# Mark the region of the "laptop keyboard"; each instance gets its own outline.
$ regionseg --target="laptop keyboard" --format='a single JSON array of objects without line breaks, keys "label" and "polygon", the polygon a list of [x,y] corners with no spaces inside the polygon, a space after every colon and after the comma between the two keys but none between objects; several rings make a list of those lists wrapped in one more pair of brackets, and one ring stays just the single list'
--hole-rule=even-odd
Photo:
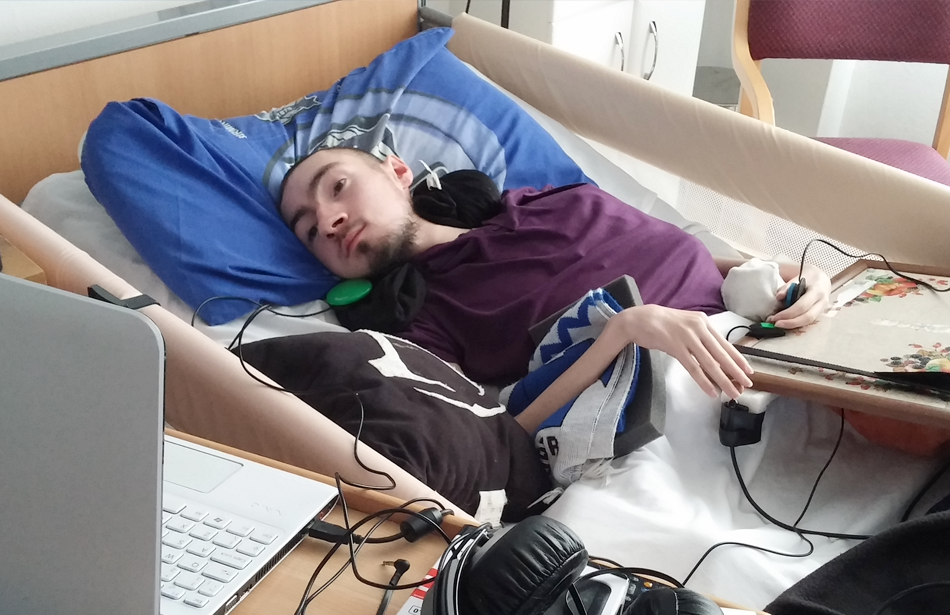
[{"label": "laptop keyboard", "polygon": [[243,570],[256,568],[256,559],[282,534],[278,529],[203,505],[189,501],[176,495],[164,492],[162,510],[160,590],[162,601],[180,602],[196,609],[202,609],[228,598],[240,589],[241,583],[237,579]]}]

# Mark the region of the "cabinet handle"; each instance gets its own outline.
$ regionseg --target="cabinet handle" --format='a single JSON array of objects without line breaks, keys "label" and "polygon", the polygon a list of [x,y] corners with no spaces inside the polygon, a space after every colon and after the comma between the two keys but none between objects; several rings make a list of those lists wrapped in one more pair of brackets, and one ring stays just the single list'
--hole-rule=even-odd
[{"label": "cabinet handle", "polygon": [[615,34],[615,43],[619,48],[621,56],[620,71],[623,72],[625,67],[626,53],[622,33],[618,31]]},{"label": "cabinet handle", "polygon": [[654,44],[654,53],[651,67],[643,76],[644,80],[649,80],[654,72],[656,67],[658,55],[658,31],[656,22],[655,20],[650,22],[649,27],[649,35],[653,36]]}]

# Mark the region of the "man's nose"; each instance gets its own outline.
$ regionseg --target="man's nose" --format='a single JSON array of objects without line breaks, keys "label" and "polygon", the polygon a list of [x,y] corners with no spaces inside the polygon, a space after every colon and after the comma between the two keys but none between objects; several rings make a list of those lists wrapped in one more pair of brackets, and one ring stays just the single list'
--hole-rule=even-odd
[{"label": "man's nose", "polygon": [[346,212],[338,211],[329,213],[321,217],[319,224],[321,232],[324,235],[332,238],[337,231],[347,220]]}]

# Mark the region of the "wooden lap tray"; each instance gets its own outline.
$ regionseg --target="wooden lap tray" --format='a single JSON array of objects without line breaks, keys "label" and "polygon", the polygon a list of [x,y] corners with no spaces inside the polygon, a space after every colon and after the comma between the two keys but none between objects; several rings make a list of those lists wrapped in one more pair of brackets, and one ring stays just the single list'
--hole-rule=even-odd
[{"label": "wooden lap tray", "polygon": [[[750,337],[743,338],[738,344],[870,372],[947,374],[950,379],[950,295],[932,291],[888,270],[878,261],[860,261],[838,275],[833,282],[832,307],[818,321],[779,338],[756,340]],[[929,453],[950,437],[950,395],[910,388],[889,381],[825,369],[750,357],[757,374],[753,375],[754,388],[929,427],[922,429],[897,426],[897,421],[876,421],[882,431],[905,431],[921,452]],[[946,270],[895,264],[896,270],[940,288],[950,288],[950,275]],[[857,417],[852,423],[857,428],[874,423],[866,417]],[[901,436],[891,433],[891,444]]]}]

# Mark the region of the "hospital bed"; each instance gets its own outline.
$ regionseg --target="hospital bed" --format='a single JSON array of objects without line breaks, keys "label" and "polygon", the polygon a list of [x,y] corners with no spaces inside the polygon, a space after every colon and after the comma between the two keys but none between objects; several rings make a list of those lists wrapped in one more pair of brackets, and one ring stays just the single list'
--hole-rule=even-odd
[{"label": "hospital bed", "polygon": [[[416,0],[340,0],[2,81],[0,91],[6,112],[0,121],[2,182],[0,233],[43,267],[51,285],[84,294],[95,283],[122,299],[146,293],[161,303],[141,310],[161,328],[167,346],[166,421],[182,431],[330,475],[337,471],[358,482],[379,480],[353,462],[353,438],[295,397],[269,389],[248,378],[237,357],[223,349],[240,327],[240,319],[215,326],[188,324],[193,312],[141,259],[89,192],[78,168],[77,147],[86,128],[107,101],[151,95],[182,111],[205,117],[232,117],[272,109],[322,88],[418,31]],[[720,198],[738,201],[859,249],[884,253],[894,261],[936,266],[950,264],[950,189],[945,187],[585,61],[528,38],[463,15],[453,20],[448,50],[514,97],[590,178],[606,190],[698,236],[714,254],[738,255],[736,248],[656,198],[590,147],[587,138],[667,171]],[[706,549],[719,541],[745,542],[795,555],[808,547],[797,535],[767,524],[742,498],[726,449],[717,442],[719,403],[704,397],[677,365],[666,368],[667,410],[666,436],[613,463],[609,471],[574,482],[546,512],[576,529],[592,554],[690,579],[688,587],[760,609],[780,592],[851,545],[852,541],[818,539],[809,557],[789,558],[733,545],[717,549],[691,574]],[[842,444],[802,523],[812,529],[871,534],[892,525],[934,466],[934,461],[874,445],[845,424]],[[760,504],[779,518],[794,519],[837,439],[841,417],[824,406],[782,397],[769,406],[761,443],[737,452],[742,475]],[[394,476],[396,497],[441,496],[379,454],[361,445],[363,461]],[[315,330],[336,330],[332,317],[304,326],[274,317],[247,332],[248,340]],[[894,417],[911,422],[950,425],[950,419],[901,415]],[[738,321],[727,313],[716,324],[726,330]],[[41,125],[21,120],[28,113],[45,118]]]}]

